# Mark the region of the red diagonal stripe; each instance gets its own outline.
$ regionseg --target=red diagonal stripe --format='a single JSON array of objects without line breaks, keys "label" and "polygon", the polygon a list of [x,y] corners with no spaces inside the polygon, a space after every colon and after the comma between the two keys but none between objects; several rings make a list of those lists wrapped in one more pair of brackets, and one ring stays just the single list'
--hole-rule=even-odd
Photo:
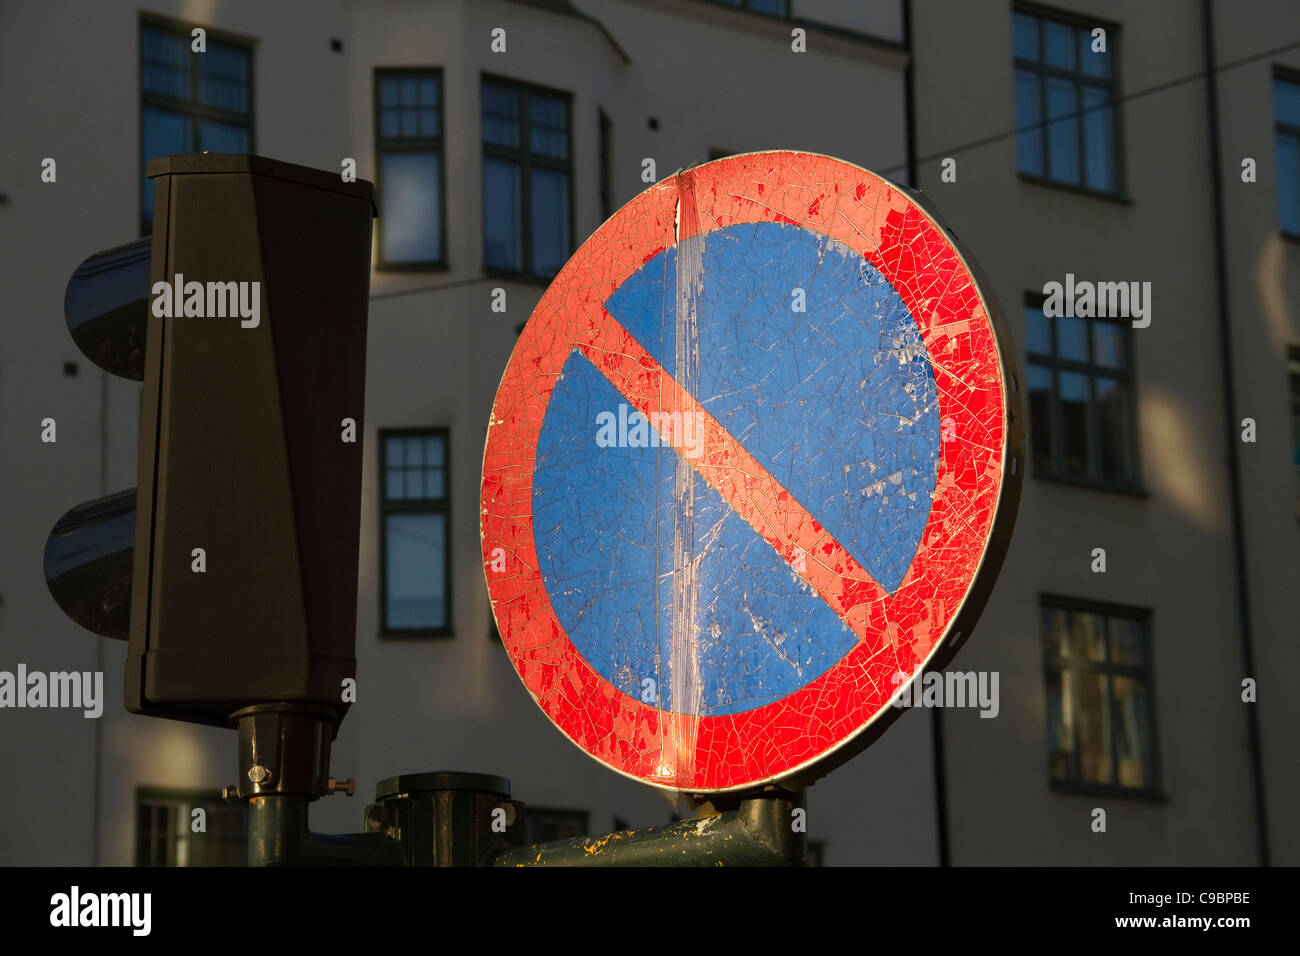
[{"label": "red diagonal stripe", "polygon": [[703,435],[703,453],[694,458],[687,456],[679,434],[673,433],[670,443],[700,476],[735,510],[863,641],[874,646],[882,643],[886,636],[868,627],[868,616],[872,605],[889,597],[885,590],[773,475],[669,374],[607,310],[603,310],[592,337],[577,348],[636,409],[648,418],[654,411],[695,416]]}]

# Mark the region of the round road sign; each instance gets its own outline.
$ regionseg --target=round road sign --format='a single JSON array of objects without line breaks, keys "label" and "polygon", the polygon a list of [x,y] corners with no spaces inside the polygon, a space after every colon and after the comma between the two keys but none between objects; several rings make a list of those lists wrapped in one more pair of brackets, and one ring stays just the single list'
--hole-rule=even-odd
[{"label": "round road sign", "polygon": [[521,333],[495,398],[484,455],[481,507],[483,558],[492,605],[505,648],[525,686],[555,725],[588,754],[620,773],[662,788],[704,793],[804,784],[861,749],[901,711],[890,704],[920,672],[944,665],[984,605],[1007,543],[1018,497],[1022,454],[1016,379],[994,307],[953,240],[908,192],[861,168],[821,155],[778,151],[732,156],[678,173],[634,198],[589,238],[554,279]]}]

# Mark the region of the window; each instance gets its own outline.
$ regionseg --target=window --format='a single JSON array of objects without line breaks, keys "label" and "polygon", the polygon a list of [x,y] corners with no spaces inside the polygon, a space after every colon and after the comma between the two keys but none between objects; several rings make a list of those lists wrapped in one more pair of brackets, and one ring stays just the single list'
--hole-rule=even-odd
[{"label": "window", "polygon": [[170,154],[210,151],[214,153],[252,153],[252,77],[251,48],[215,37],[209,29],[204,53],[192,53],[190,29],[145,20],[140,25],[142,232],[148,234],[152,227],[153,185],[143,174],[149,160]]},{"label": "window", "polygon": [[448,434],[446,429],[384,430],[380,435],[382,487],[381,600],[382,631],[389,634],[433,635],[450,633],[450,571]]},{"label": "window", "polygon": [[482,85],[484,242],[484,261],[486,270],[542,278],[553,278],[571,253],[572,233],[570,119],[569,95],[485,76]]},{"label": "window", "polygon": [[[244,866],[247,856],[247,804],[230,804],[223,801],[219,793],[164,790],[137,791],[137,813],[136,866]],[[193,832],[196,808],[204,811],[204,832]]]},{"label": "window", "polygon": [[1293,434],[1294,450],[1293,455],[1297,491],[1296,512],[1300,517],[1300,348],[1292,347],[1289,351],[1288,357],[1289,365],[1289,378],[1291,402],[1291,412],[1293,423]]},{"label": "window", "polygon": [[1277,174],[1280,228],[1285,234],[1300,237],[1300,80],[1276,75],[1274,82],[1275,127],[1277,156]]},{"label": "window", "polygon": [[1028,361],[1027,369],[1031,451],[1035,473],[1041,477],[1055,477],[1135,490],[1138,485],[1136,443],[1133,406],[1130,327],[1126,321],[1100,318],[1048,317],[1043,313],[1041,297],[1031,297],[1024,307]]},{"label": "window", "polygon": [[783,18],[789,16],[789,0],[708,0],[719,5],[741,8],[757,13]]},{"label": "window", "polygon": [[1047,697],[1047,740],[1052,784],[1064,788],[1155,793],[1159,790],[1156,755],[1147,611],[1090,605],[1066,599],[1044,598],[1042,604],[1042,629]]},{"label": "window", "polygon": [[378,221],[379,268],[387,270],[440,268],[446,266],[444,200],[442,80],[440,69],[376,69],[375,74],[375,123],[378,191],[382,215]]},{"label": "window", "polygon": [[1017,162],[1019,172],[1029,177],[1108,194],[1118,194],[1121,190],[1118,156],[1118,116],[1116,108],[1115,55],[1116,28],[1105,25],[1106,52],[1093,52],[1095,23],[1073,22],[1019,8],[1013,15],[1014,80],[1017,133]]},{"label": "window", "polygon": [[588,831],[588,812],[580,810],[527,807],[525,821],[526,845],[585,836]]}]

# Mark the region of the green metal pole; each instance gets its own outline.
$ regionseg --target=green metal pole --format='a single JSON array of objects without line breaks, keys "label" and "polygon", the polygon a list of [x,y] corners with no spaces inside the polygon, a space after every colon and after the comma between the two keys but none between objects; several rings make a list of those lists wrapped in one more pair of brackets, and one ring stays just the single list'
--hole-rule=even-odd
[{"label": "green metal pole", "polygon": [[309,826],[309,805],[312,800],[340,789],[328,775],[330,747],[338,717],[327,709],[294,704],[271,704],[256,705],[236,712],[239,731],[239,784],[227,790],[248,802],[247,862],[249,866],[402,866],[403,858],[398,842],[389,834],[373,833],[326,836],[311,833]]},{"label": "green metal pole", "polygon": [[754,796],[742,800],[736,809],[660,827],[621,831],[598,837],[576,838],[504,850],[492,861],[494,866],[782,866],[802,864],[806,853],[806,835],[794,811],[800,807],[797,795],[781,792]]},{"label": "green metal pole", "polygon": [[308,824],[308,798],[298,795],[274,795],[252,797],[249,802],[248,866],[403,866],[402,853],[397,843],[383,834],[374,833],[325,836],[311,833]]}]

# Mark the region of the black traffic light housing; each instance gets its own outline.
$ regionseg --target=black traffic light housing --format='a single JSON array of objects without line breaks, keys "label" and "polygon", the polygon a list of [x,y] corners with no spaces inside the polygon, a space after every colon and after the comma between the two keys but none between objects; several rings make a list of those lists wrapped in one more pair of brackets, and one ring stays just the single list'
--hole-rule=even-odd
[{"label": "black traffic light housing", "polygon": [[[155,187],[153,237],[91,257],[73,275],[66,302],[72,335],[89,357],[113,373],[143,379],[138,489],[74,508],[58,523],[46,547],[46,572],[54,598],[80,623],[108,636],[129,636],[125,702],[132,712],[234,727],[238,710],[266,705],[318,713],[336,727],[345,712],[344,681],[355,676],[355,629],[367,314],[374,191],[369,183],[255,156],[201,154],[165,157],[147,166]],[[123,538],[134,506],[133,554]],[[129,603],[123,579],[129,561]]]},{"label": "black traffic light housing", "polygon": [[[183,155],[154,160],[146,170],[156,187],[150,283],[202,282],[205,309],[211,283],[247,283],[260,294],[257,317],[158,317],[157,298],[149,313],[141,429],[139,487],[126,693],[128,710],[230,725],[238,708],[271,701],[317,704],[344,714],[343,681],[355,675],[355,632],[366,334],[374,192],[369,182],[345,182],[337,175],[250,156]],[[206,570],[195,572],[196,549],[202,549]]]}]

